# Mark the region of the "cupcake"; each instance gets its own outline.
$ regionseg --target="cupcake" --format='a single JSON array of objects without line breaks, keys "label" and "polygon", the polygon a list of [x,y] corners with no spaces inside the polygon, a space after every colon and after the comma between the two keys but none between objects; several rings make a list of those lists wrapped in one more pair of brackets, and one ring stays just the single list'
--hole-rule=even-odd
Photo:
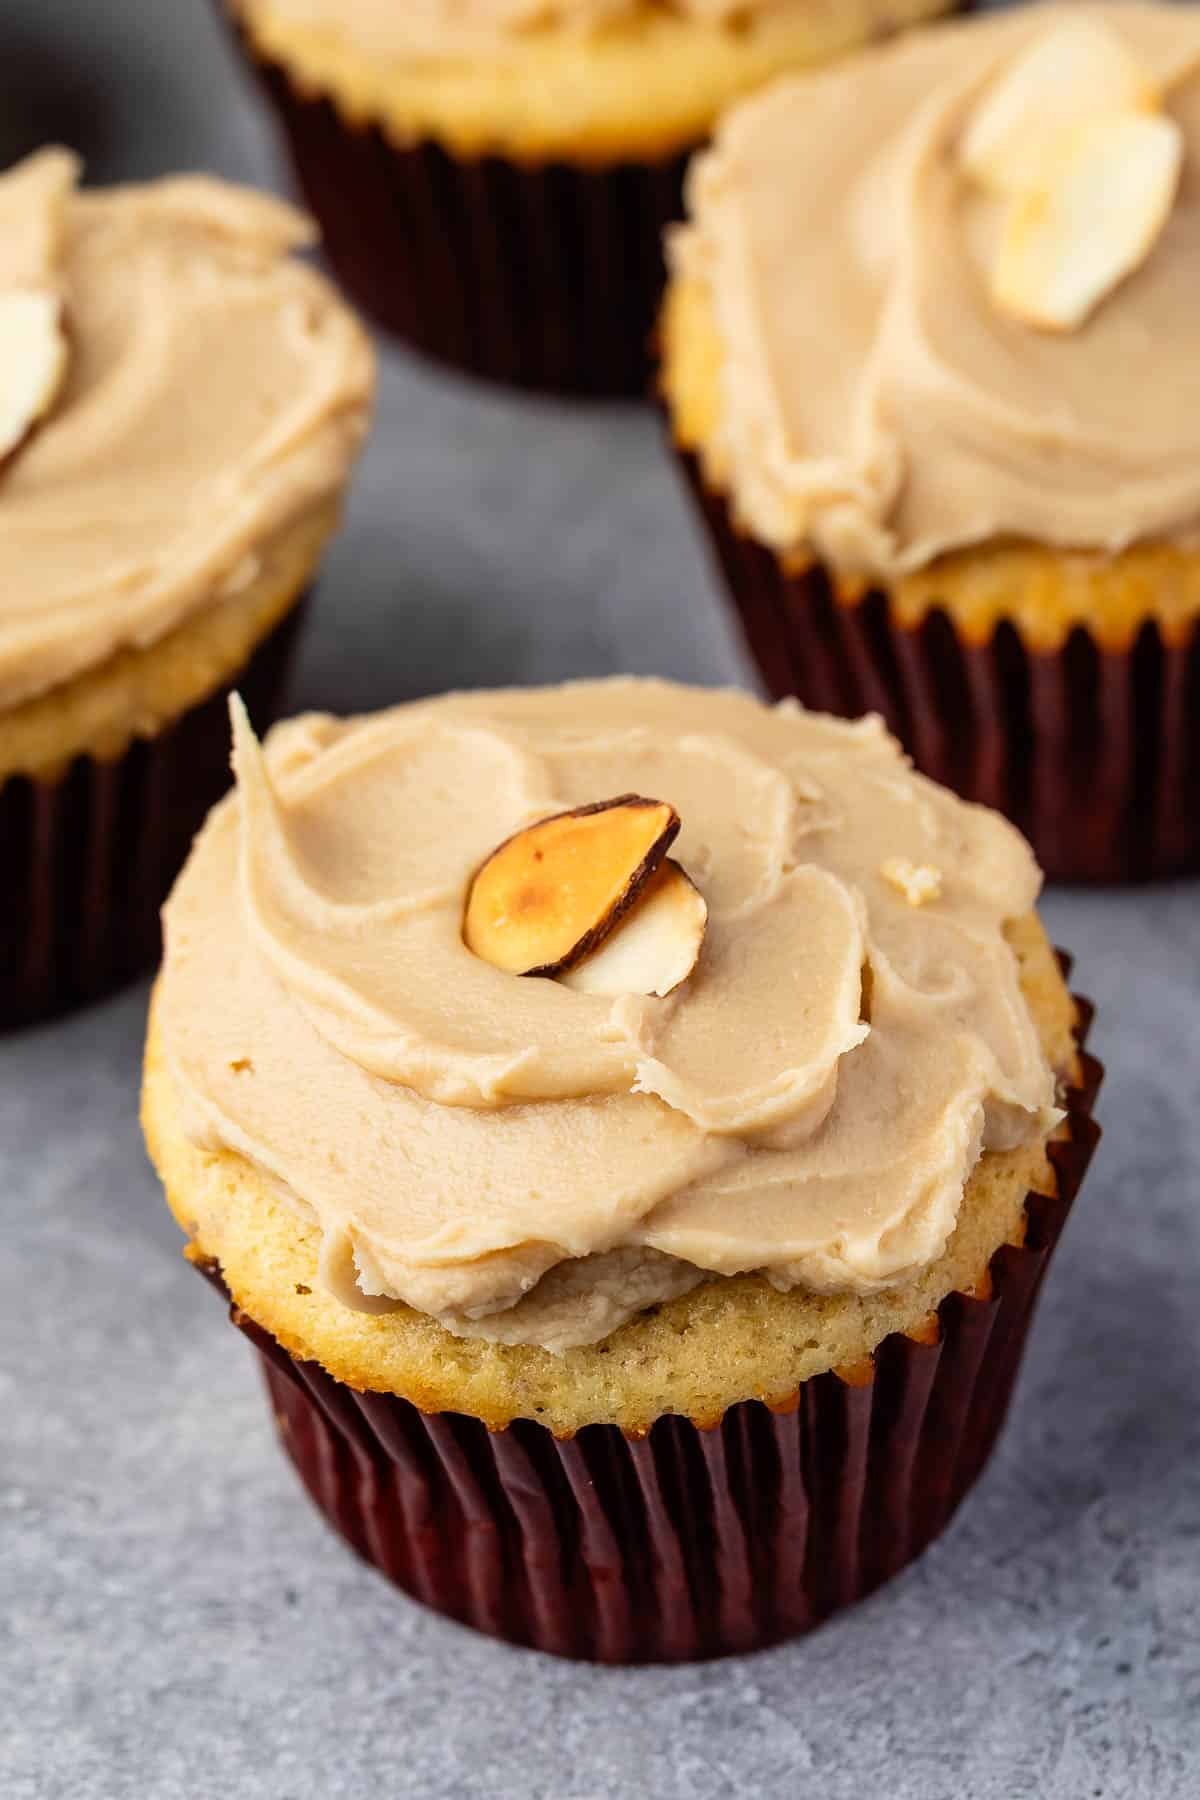
[{"label": "cupcake", "polygon": [[281,121],[301,186],[322,226],[326,253],[350,294],[383,325],[432,357],[474,374],[525,387],[599,395],[643,393],[649,381],[648,344],[662,283],[661,227],[679,214],[685,159],[730,100],[785,68],[821,60],[879,34],[948,8],[947,0],[507,0],[219,0]]},{"label": "cupcake", "polygon": [[792,79],[734,110],[694,172],[665,303],[661,384],[670,426],[767,688],[846,716],[877,709],[925,772],[1014,819],[1051,876],[1069,881],[1142,879],[1200,870],[1200,416],[1193,269],[1200,219],[1194,160],[1200,153],[1200,19],[1189,7],[1022,8],[1016,13],[947,24],[811,77]]},{"label": "cupcake", "polygon": [[149,1025],[142,1113],[148,1146],[195,1265],[230,1298],[232,1318],[259,1349],[282,1443],[318,1507],[356,1550],[416,1599],[483,1631],[559,1654],[610,1661],[681,1660],[749,1649],[802,1631],[904,1567],[943,1527],[983,1466],[1004,1416],[1038,1285],[1098,1134],[1089,1114],[1100,1071],[1081,1049],[1089,1009],[1073,1001],[1034,911],[1040,876],[1028,848],[1008,823],[919,777],[876,718],[852,724],[730,693],[620,680],[449,696],[346,722],[313,715],[276,728],[261,747],[235,704],[235,788],[211,814],[166,908],[166,949]]},{"label": "cupcake", "polygon": [[235,681],[265,719],[275,707],[305,593],[336,520],[346,479],[366,426],[373,387],[372,353],[361,329],[322,277],[289,254],[313,238],[307,220],[275,200],[198,176],[80,193],[74,157],[50,149],[0,175],[0,867],[0,1026],[32,1020],[100,993],[158,959],[158,910],[206,812],[228,784],[226,695]]}]

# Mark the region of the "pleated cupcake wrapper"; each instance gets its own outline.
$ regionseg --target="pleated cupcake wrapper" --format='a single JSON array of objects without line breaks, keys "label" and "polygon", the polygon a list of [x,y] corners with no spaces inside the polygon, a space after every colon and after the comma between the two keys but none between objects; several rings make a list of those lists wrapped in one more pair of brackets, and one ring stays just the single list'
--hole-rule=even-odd
[{"label": "pleated cupcake wrapper", "polygon": [[[987,1299],[952,1293],[938,1309],[939,1340],[926,1344],[895,1333],[878,1346],[870,1379],[854,1386],[831,1372],[805,1382],[787,1406],[737,1403],[711,1426],[665,1415],[641,1438],[609,1425],[589,1425],[567,1440],[526,1419],[492,1433],[477,1419],[453,1413],[425,1414],[395,1395],[354,1391],[311,1362],[291,1358],[268,1333],[234,1305],[230,1316],[259,1349],[281,1439],[314,1502],[352,1547],[416,1600],[485,1633],[560,1655],[614,1663],[692,1660],[748,1650],[803,1632],[900,1571],[942,1530],[981,1471],[1004,1419],[1040,1282],[1100,1133],[1090,1115],[1103,1070],[1084,1054],[1082,1082],[1067,1095],[1069,1135],[1050,1148],[1059,1194],[1028,1196],[1026,1243],[996,1251]],[[1090,1004],[1081,1001],[1080,1045],[1092,1018]],[[202,1270],[225,1293],[220,1274],[211,1264]]]},{"label": "pleated cupcake wrapper", "polygon": [[303,607],[301,602],[261,641],[248,663],[232,680],[149,739],[137,739],[114,761],[78,756],[54,782],[14,775],[0,783],[0,1029],[28,1024],[103,995],[154,965],[161,952],[159,910],[206,814],[230,783],[228,696],[233,687],[241,690],[257,726],[266,726],[276,713]]},{"label": "pleated cupcake wrapper", "polygon": [[264,57],[231,17],[237,39],[282,125],[299,185],[321,228],[325,255],[345,290],[377,323],[436,360],[477,376],[522,388],[603,397],[646,395],[650,376],[650,340],[664,278],[662,232],[681,213],[685,153],[652,164],[632,161],[592,167],[560,161],[526,165],[492,155],[460,160],[430,140],[402,147],[376,126],[350,122],[325,94],[302,91],[282,65]]},{"label": "pleated cupcake wrapper", "polygon": [[973,645],[959,635],[945,610],[932,610],[918,627],[898,623],[883,592],[874,589],[853,602],[840,599],[822,567],[788,574],[773,552],[738,531],[724,498],[707,487],[696,458],[684,454],[680,459],[762,678],[773,696],[795,695],[808,707],[851,717],[879,711],[925,773],[966,796],[1003,811],[1026,834],[1048,876],[1062,881],[1139,882],[1200,871],[1200,623],[1180,642],[1169,642],[1155,621],[1147,621],[1129,651],[1107,650],[1080,627],[1057,652],[1031,649],[1010,622],[1000,623],[987,643]]}]

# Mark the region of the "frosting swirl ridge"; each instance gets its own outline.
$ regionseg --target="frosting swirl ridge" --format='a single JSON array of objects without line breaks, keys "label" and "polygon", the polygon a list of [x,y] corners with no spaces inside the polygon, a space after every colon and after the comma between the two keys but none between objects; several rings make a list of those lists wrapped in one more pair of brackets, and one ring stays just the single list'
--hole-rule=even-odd
[{"label": "frosting swirl ridge", "polygon": [[[1040,879],[1024,841],[1001,819],[917,777],[876,720],[851,725],[729,693],[702,693],[653,682],[614,681],[538,691],[455,695],[344,723],[312,716],[276,730],[261,750],[243,718],[235,722],[237,789],[212,815],[168,906],[160,1004],[164,1043],[192,1136],[250,1158],[323,1230],[322,1279],[351,1306],[409,1303],[458,1331],[559,1348],[603,1336],[630,1313],[712,1276],[758,1270],[778,1284],[863,1292],[901,1280],[941,1253],[979,1154],[1045,1134],[1055,1089],[1002,927],[1032,907]],[[663,796],[684,822],[672,851],[708,899],[708,934],[693,974],[666,997],[584,993],[554,979],[516,977],[480,960],[462,941],[463,901],[473,873],[501,840],[535,820],[634,786]]]},{"label": "frosting swirl ridge", "polygon": [[[762,541],[785,553],[816,553],[840,573],[894,579],[956,548],[1009,538],[1112,553],[1145,538],[1193,543],[1200,523],[1200,390],[1192,297],[1200,240],[1200,23],[1188,9],[1155,4],[1024,8],[1010,14],[936,27],[833,68],[794,78],[735,108],[691,173],[690,223],[675,234],[673,266],[705,292],[723,357],[712,451],[739,514]],[[1081,18],[1114,35],[1136,61],[1184,138],[1183,178],[1163,230],[1144,261],[1075,330],[1043,331],[996,305],[989,284],[1003,209],[965,170],[960,149],[973,117],[1022,51]]]},{"label": "frosting swirl ridge", "polygon": [[338,494],[366,428],[374,382],[373,355],[364,332],[324,278],[290,254],[315,240],[310,221],[280,200],[198,175],[91,192],[76,191],[77,159],[49,149],[0,176],[0,288],[39,282],[62,294],[70,353],[66,384],[47,419],[0,472],[0,706],[16,705],[96,666],[121,648],[153,644],[200,606],[236,594],[255,574],[257,556],[298,517]]}]

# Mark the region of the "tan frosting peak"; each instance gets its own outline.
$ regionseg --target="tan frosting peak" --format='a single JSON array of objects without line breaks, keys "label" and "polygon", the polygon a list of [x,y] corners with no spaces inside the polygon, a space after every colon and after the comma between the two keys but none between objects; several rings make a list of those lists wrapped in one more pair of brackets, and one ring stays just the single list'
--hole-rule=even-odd
[{"label": "tan frosting peak", "polygon": [[[1032,907],[1040,878],[1025,843],[999,816],[968,806],[914,774],[876,720],[851,725],[729,694],[620,680],[554,689],[451,696],[348,723],[308,716],[274,732],[263,754],[243,721],[237,725],[237,791],[213,814],[168,905],[161,1014],[167,1054],[196,1138],[243,1153],[323,1227],[323,1279],[352,1306],[400,1298],[460,1330],[561,1347],[602,1336],[641,1306],[716,1274],[762,1269],[777,1283],[862,1291],[903,1279],[941,1253],[980,1149],[1018,1144],[1047,1129],[1054,1086],[1023,998],[1002,924]],[[669,996],[600,998],[553,980],[507,975],[471,954],[462,940],[463,907],[473,873],[501,840],[537,818],[635,787],[670,801],[683,821],[672,851],[708,900],[708,931],[695,972]],[[896,862],[938,878],[916,890],[895,878]]]},{"label": "tan frosting peak", "polygon": [[588,33],[647,14],[670,13],[704,22],[744,21],[757,15],[811,7],[813,0],[401,0],[265,0],[236,0],[247,13],[268,13],[278,20],[344,37],[371,53],[397,56],[502,53],[538,31],[555,30]]},{"label": "tan frosting peak", "polygon": [[[1194,168],[1200,151],[1200,18],[1191,7],[1022,8],[1010,14],[933,28],[820,73],[793,79],[736,108],[692,173],[689,224],[675,238],[675,265],[699,278],[710,294],[724,354],[717,451],[738,512],[760,539],[783,551],[814,550],[840,571],[888,576],[922,566],[944,550],[1005,536],[1111,551],[1147,537],[1193,541],[1200,521],[1200,373],[1194,291],[1200,252],[1200,201]],[[1165,111],[1183,130],[1186,160],[1179,195],[1149,256],[1077,330],[1049,335],[999,309],[988,290],[1000,214],[997,202],[963,171],[958,147],[981,99],[1021,49],[1068,18],[1095,17],[1117,34],[1163,91]]]},{"label": "tan frosting peak", "polygon": [[54,287],[59,279],[68,225],[69,205],[79,173],[79,160],[66,150],[51,148],[31,156],[0,179],[0,292],[13,287]]},{"label": "tan frosting peak", "polygon": [[0,286],[55,285],[64,295],[71,353],[67,384],[47,421],[0,475],[0,705],[13,705],[101,662],[121,646],[152,643],[197,607],[253,577],[253,556],[297,517],[338,490],[365,428],[373,384],[372,354],[364,333],[324,279],[288,253],[314,240],[310,222],[282,202],[199,175],[84,194],[75,191],[76,160],[63,151],[47,151],[0,177]]}]

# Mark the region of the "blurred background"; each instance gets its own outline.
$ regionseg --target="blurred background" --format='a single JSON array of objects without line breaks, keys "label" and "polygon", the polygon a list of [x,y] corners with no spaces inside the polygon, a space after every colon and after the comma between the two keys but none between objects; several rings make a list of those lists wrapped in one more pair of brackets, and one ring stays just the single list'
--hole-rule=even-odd
[{"label": "blurred background", "polygon": [[[147,986],[61,1024],[0,1042],[0,1400],[0,1795],[5,1800],[332,1800],[371,1793],[490,1800],[702,1800],[783,1795],[845,1800],[1194,1800],[1200,1791],[1200,1349],[1194,1287],[1200,1236],[1196,890],[1182,887],[1118,894],[1055,892],[1046,908],[1055,936],[1077,953],[1076,983],[1101,1003],[1096,1048],[1110,1069],[1100,1111],[1107,1136],[1050,1281],[1014,1421],[982,1485],[948,1536],[891,1588],[809,1640],[750,1659],[693,1669],[612,1671],[555,1663],[479,1639],[403,1600],[333,1541],[275,1449],[250,1358],[204,1286],[188,1273],[136,1134],[136,1092]],[[385,349],[377,425],[325,575],[293,688],[294,705],[358,711],[441,688],[633,669],[707,682],[749,679],[650,410],[531,402],[472,386]],[[51,139],[81,150],[91,183],[195,168],[274,187],[282,178],[273,138],[205,0],[0,0],[0,165]]]}]

